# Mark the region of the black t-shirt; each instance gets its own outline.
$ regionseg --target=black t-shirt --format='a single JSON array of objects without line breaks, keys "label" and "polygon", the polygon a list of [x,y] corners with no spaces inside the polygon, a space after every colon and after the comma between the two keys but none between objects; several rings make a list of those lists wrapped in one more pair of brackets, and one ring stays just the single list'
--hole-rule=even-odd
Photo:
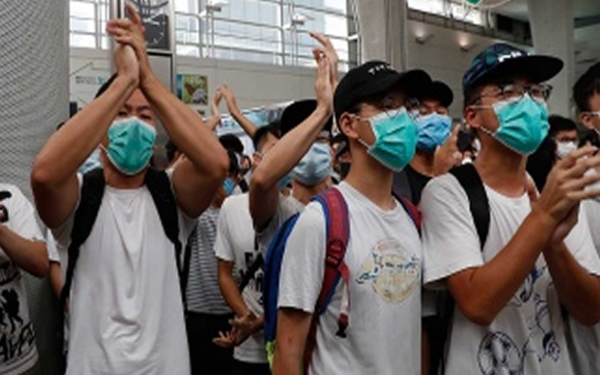
[{"label": "black t-shirt", "polygon": [[402,171],[394,175],[393,189],[396,193],[404,196],[410,200],[414,205],[418,205],[420,201],[422,192],[425,186],[431,179],[431,177],[422,174],[413,169],[409,164]]}]

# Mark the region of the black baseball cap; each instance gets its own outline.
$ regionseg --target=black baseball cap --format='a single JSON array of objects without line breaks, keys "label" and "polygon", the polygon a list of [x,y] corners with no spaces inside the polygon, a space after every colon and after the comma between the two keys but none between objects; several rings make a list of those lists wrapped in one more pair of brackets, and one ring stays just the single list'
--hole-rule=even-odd
[{"label": "black baseball cap", "polygon": [[236,153],[241,154],[242,154],[244,150],[244,146],[240,139],[235,135],[233,134],[224,134],[219,137],[219,140],[222,146],[227,150],[231,150]]},{"label": "black baseball cap", "polygon": [[501,78],[508,77],[524,76],[536,83],[544,82],[552,78],[562,70],[564,64],[560,59],[552,56],[542,55],[530,55],[526,51],[504,43],[498,43],[492,45],[485,49],[476,56],[463,76],[462,84],[465,97],[474,88]]},{"label": "black baseball cap", "polygon": [[382,61],[373,60],[365,63],[348,71],[339,83],[334,94],[334,109],[336,120],[340,117],[343,112],[347,111],[360,101],[384,92],[397,85],[401,87],[404,93],[410,97],[418,98],[422,94],[422,90],[431,83],[431,78],[425,71],[417,69],[403,72],[399,72],[393,69],[390,64]]},{"label": "black baseball cap", "polygon": [[444,83],[440,81],[433,81],[430,85],[425,88],[422,94],[418,99],[420,100],[431,99],[439,101],[442,106],[448,108],[452,104],[454,97],[453,93],[449,86]]},{"label": "black baseball cap", "polygon": [[[294,102],[286,107],[283,111],[280,120],[280,132],[282,137],[310,116],[314,112],[317,107],[317,101],[314,99],[302,99]],[[332,118],[330,117],[322,130],[322,135],[331,138]]]}]

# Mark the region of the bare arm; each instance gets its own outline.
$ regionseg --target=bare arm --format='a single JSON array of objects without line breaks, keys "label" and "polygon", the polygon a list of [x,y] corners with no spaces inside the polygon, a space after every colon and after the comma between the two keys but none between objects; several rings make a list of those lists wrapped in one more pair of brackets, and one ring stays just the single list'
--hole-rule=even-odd
[{"label": "bare arm", "polygon": [[27,240],[11,230],[4,225],[0,225],[0,247],[4,250],[6,254],[17,267],[22,269],[34,276],[40,278],[45,277],[48,271],[49,265],[46,246],[45,242]]},{"label": "bare arm", "polygon": [[133,47],[140,65],[140,88],[162,122],[169,137],[186,157],[173,172],[172,181],[179,207],[190,217],[197,217],[208,207],[214,195],[225,177],[228,166],[228,159],[227,154],[211,131],[207,128],[202,119],[194,110],[178,99],[166,88],[161,83],[152,72],[148,59],[143,32],[142,20],[131,4],[127,3],[127,10],[131,16],[132,21],[125,19],[109,21],[107,31],[114,36],[116,41]]},{"label": "bare arm", "polygon": [[61,264],[57,262],[50,261],[48,274],[49,281],[53,292],[56,297],[60,299],[61,294],[63,285],[61,270]]},{"label": "bare arm", "polygon": [[556,240],[552,240],[549,245],[544,249],[543,253],[555,287],[558,293],[561,302],[571,315],[582,324],[590,326],[600,322],[600,277],[590,274],[575,258],[562,241],[577,222],[578,210],[574,208],[569,216],[555,231]]},{"label": "bare arm", "polygon": [[278,309],[276,340],[276,347],[272,369],[273,375],[301,375],[303,370],[304,353],[311,322],[312,318],[312,314],[300,310],[287,308]]},{"label": "bare arm", "polygon": [[332,112],[332,88],[330,78],[330,67],[328,59],[324,55],[319,55],[316,85],[317,107],[309,117],[279,140],[264,156],[253,173],[249,188],[249,202],[254,228],[259,231],[263,230],[276,213],[279,196],[278,182],[283,177],[298,163],[317,138]]},{"label": "bare arm", "polygon": [[248,315],[250,312],[244,301],[238,286],[233,276],[233,267],[235,263],[218,259],[218,275],[219,287],[226,302],[233,311],[237,317],[242,317]]},{"label": "bare arm", "polygon": [[239,108],[234,94],[232,90],[226,85],[223,85],[218,88],[218,92],[225,98],[228,109],[231,115],[235,120],[242,128],[247,135],[252,138],[256,132],[258,128],[256,125],[244,116]]},{"label": "bare arm", "polygon": [[221,122],[221,115],[219,110],[219,106],[222,96],[218,91],[214,96],[211,102],[211,116],[206,124],[209,130],[214,131]]},{"label": "bare arm", "polygon": [[123,105],[135,89],[138,81],[138,65],[133,50],[129,47],[117,46],[115,53],[115,60],[117,67],[117,78],[101,96],[94,100],[69,120],[55,133],[51,137],[41,150],[34,161],[31,173],[31,185],[37,209],[41,218],[49,228],[54,229],[62,225],[74,209],[79,197],[79,188],[76,174],[79,167],[100,143],[106,135],[107,130]]},{"label": "bare arm", "polygon": [[584,191],[585,186],[598,180],[596,176],[582,176],[586,170],[600,163],[600,156],[584,159],[593,152],[595,148],[582,148],[557,163],[549,175],[544,189],[538,201],[534,203],[533,210],[526,218],[508,244],[491,260],[481,267],[466,269],[447,278],[447,285],[458,306],[468,319],[479,325],[489,325],[518,289],[534,266],[535,262],[544,249],[556,238],[555,230],[566,218],[579,201],[600,193],[591,191]]}]

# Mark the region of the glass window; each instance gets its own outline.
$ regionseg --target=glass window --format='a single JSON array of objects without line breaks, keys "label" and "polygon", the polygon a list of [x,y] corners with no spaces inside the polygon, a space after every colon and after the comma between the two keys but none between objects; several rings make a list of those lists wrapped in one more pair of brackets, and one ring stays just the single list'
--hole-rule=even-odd
[{"label": "glass window", "polygon": [[70,36],[70,45],[73,47],[94,48],[98,47],[96,45],[96,36],[92,34],[83,34],[71,33]]}]

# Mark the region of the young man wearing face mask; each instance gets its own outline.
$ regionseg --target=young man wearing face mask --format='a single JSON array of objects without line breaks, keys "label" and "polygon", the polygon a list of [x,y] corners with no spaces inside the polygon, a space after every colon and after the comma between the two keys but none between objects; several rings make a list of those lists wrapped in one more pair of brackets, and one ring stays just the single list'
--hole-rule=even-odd
[{"label": "young man wearing face mask", "polygon": [[465,191],[453,175],[448,174],[432,179],[424,190],[421,205],[423,216],[424,280],[431,287],[446,286],[455,302],[445,363],[445,374],[475,375],[496,373],[555,374],[574,374],[566,345],[561,305],[580,322],[590,325],[600,320],[600,261],[594,250],[584,216],[577,217],[580,200],[600,195],[583,189],[599,178],[583,176],[587,169],[600,164],[600,156],[591,156],[596,149],[589,147],[575,151],[554,166],[539,197],[525,171],[526,157],[536,149],[548,133],[546,101],[552,89],[545,82],[562,70],[563,62],[551,56],[532,55],[506,44],[494,44],[477,55],[463,77],[465,120],[476,131],[481,142],[481,150],[473,166],[482,183],[489,209],[487,237],[479,238]]},{"label": "young man wearing face mask", "polygon": [[[322,46],[312,51],[319,65],[316,84],[316,100],[303,100],[292,103],[282,113],[280,125],[282,137],[268,153],[264,154],[260,166],[256,168],[251,178],[249,191],[250,203],[250,210],[261,250],[264,255],[273,237],[283,222],[299,211],[316,195],[332,186],[331,172],[332,168],[332,151],[329,145],[330,135],[333,90],[337,83],[338,56],[330,40],[318,33],[310,33]],[[292,193],[289,197],[280,194],[279,183],[288,173],[291,178]]]},{"label": "young man wearing face mask", "polygon": [[74,116],[48,140],[34,162],[31,175],[32,187],[40,216],[62,246],[68,246],[80,195],[82,177],[77,175],[77,169],[100,143],[101,147],[102,172],[106,185],[96,220],[89,236],[80,248],[69,299],[70,329],[67,374],[190,374],[190,368],[177,263],[173,243],[167,238],[151,195],[144,183],[156,135],[156,118],[160,118],[170,138],[187,157],[168,175],[177,207],[181,242],[188,238],[196,218],[207,208],[227,172],[227,155],[214,136],[205,126],[198,115],[163,86],[151,70],[146,52],[141,19],[129,3],[126,7],[131,19],[109,20],[106,31],[117,41],[114,56],[117,74],[102,94]]},{"label": "young man wearing face mask", "polygon": [[[349,173],[343,182],[336,186],[347,202],[350,234],[344,260],[349,270],[349,285],[339,282],[316,329],[316,342],[306,374],[399,374],[415,375],[421,373],[420,345],[421,333],[421,246],[417,229],[405,209],[391,194],[393,173],[402,170],[414,156],[417,140],[417,128],[406,107],[413,89],[429,82],[429,76],[419,69],[399,74],[385,62],[371,61],[349,71],[340,82],[335,92],[334,103],[337,124],[347,139],[352,157]],[[319,203],[313,202],[302,212],[291,233],[283,256],[279,288],[277,333],[273,372],[278,375],[303,374],[303,358],[316,303],[323,284],[326,248],[326,229],[324,213]],[[346,312],[348,319],[345,337],[337,335],[340,312]]]},{"label": "young man wearing face mask", "polygon": [[557,115],[551,115],[548,120],[550,128],[549,131],[549,135],[555,142],[557,146],[556,150],[556,154],[559,159],[563,158],[568,154],[578,148],[578,137],[577,126],[573,120]]},{"label": "young man wearing face mask", "polygon": [[[567,336],[575,372],[582,375],[589,375],[596,374],[600,365],[600,323],[590,327],[583,326],[569,315]],[[598,134],[600,129],[600,64],[596,64],[591,67],[578,79],[573,88],[573,97],[581,123],[594,134]],[[600,198],[596,198],[582,201],[582,209],[586,215],[592,238],[596,251],[600,254]],[[600,188],[598,184],[590,188],[595,189]]]},{"label": "young man wearing face mask", "polygon": [[409,165],[400,172],[395,174],[393,188],[395,192],[408,198],[417,206],[420,202],[422,190],[432,177],[446,172],[461,161],[457,159],[459,152],[457,143],[458,129],[452,130],[452,119],[449,115],[448,110],[453,100],[453,93],[447,85],[439,81],[434,81],[426,85],[418,96],[419,102],[419,108],[414,110],[418,133],[417,151]]},{"label": "young man wearing face mask", "polygon": [[[231,373],[239,375],[250,374],[270,374],[265,350],[262,328],[262,285],[263,273],[261,267],[253,267],[259,256],[258,245],[256,241],[249,209],[248,193],[228,196],[221,207],[217,224],[217,231],[214,249],[218,265],[218,280],[222,295],[236,317],[230,330],[229,326],[221,329],[220,335],[215,335],[214,343],[225,348],[234,348],[234,360]],[[254,133],[253,141],[256,152],[253,167],[260,165],[262,155],[269,151],[277,141],[274,130],[270,125],[256,129]]]}]

